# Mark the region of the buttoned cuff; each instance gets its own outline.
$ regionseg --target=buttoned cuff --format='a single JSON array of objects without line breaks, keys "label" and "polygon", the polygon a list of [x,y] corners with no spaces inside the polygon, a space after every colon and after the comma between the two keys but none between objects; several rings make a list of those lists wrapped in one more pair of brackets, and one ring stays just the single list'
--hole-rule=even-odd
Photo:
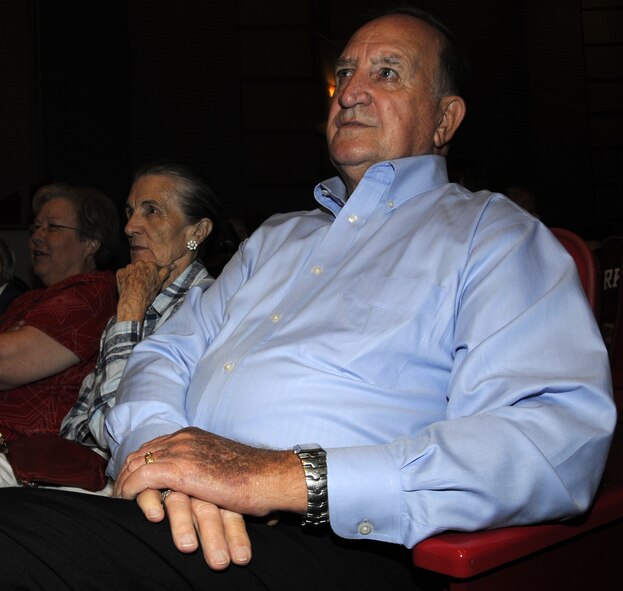
[{"label": "buttoned cuff", "polygon": [[401,543],[400,526],[400,510],[401,488],[398,468],[387,446],[364,446],[356,447],[327,449],[327,472],[329,499],[330,523],[334,532],[341,537],[352,539],[371,539],[395,543]]}]

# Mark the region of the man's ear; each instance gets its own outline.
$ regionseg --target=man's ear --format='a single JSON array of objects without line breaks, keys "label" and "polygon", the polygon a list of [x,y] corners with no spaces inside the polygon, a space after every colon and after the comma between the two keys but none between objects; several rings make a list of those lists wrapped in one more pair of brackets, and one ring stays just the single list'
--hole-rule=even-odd
[{"label": "man's ear", "polygon": [[460,125],[466,113],[466,106],[464,101],[460,96],[452,95],[443,97],[440,102],[440,111],[441,115],[438,120],[439,121],[434,135],[435,153],[439,153],[449,142]]}]

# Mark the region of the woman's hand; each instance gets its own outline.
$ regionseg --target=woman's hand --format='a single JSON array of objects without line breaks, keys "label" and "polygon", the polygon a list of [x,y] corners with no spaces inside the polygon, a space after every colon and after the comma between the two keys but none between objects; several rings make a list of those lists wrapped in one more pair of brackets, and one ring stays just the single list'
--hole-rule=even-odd
[{"label": "woman's hand", "polygon": [[175,267],[175,263],[161,267],[150,261],[137,261],[117,271],[116,275],[119,298],[117,309],[117,321],[142,321],[148,307],[160,292],[164,283],[168,278]]}]

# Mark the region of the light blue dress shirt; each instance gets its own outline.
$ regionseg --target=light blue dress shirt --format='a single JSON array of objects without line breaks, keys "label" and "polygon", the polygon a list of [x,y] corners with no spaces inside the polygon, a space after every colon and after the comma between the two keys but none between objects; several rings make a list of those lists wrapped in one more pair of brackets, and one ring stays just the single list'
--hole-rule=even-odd
[{"label": "light blue dress shirt", "polygon": [[342,537],[377,539],[411,546],[426,537],[447,529],[471,530],[566,517],[585,510],[599,482],[615,421],[606,351],[571,258],[546,227],[503,196],[486,192],[473,193],[448,181],[443,157],[421,155],[371,166],[347,202],[343,183],[337,177],[317,186],[316,198],[326,209],[273,216],[246,241],[208,291],[191,290],[182,308],[163,328],[135,347],[107,422],[113,459],[109,471],[116,474],[127,454],[154,437],[191,425],[253,445],[287,449],[299,443],[315,442],[327,449],[330,517],[333,530]]}]

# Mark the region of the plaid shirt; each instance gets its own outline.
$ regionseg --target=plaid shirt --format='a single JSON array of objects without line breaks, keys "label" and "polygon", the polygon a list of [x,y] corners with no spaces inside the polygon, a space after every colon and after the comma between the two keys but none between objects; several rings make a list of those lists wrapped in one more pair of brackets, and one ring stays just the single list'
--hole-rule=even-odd
[{"label": "plaid shirt", "polygon": [[98,359],[94,370],[83,380],[77,401],[61,423],[60,436],[90,445],[95,445],[105,450],[108,446],[104,434],[104,421],[107,410],[115,405],[115,394],[128,359],[135,346],[144,338],[150,335],[159,327],[177,310],[182,303],[188,290],[193,286],[201,285],[205,290],[213,281],[202,264],[196,260],[170,285],[156,297],[147,310],[143,322],[133,321],[124,321],[118,322],[115,315],[110,319],[101,337]]}]

